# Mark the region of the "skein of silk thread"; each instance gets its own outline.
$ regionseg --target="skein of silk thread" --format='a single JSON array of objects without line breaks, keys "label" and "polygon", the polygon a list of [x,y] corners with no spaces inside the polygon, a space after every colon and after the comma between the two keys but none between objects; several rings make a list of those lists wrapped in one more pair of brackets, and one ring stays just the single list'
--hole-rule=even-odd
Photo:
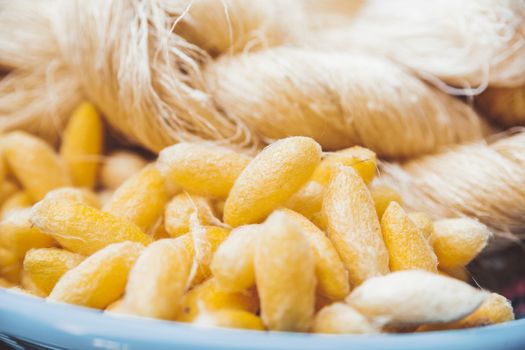
[{"label": "skein of silk thread", "polygon": [[476,218],[501,236],[505,236],[511,239],[515,238],[512,234],[519,235],[525,233],[525,131],[520,128],[492,137],[492,142],[481,142],[453,147],[449,150],[435,155],[431,155],[401,163],[384,163],[381,167],[381,173],[378,182],[389,186],[399,191],[408,210],[423,211],[436,218],[467,216]]}]

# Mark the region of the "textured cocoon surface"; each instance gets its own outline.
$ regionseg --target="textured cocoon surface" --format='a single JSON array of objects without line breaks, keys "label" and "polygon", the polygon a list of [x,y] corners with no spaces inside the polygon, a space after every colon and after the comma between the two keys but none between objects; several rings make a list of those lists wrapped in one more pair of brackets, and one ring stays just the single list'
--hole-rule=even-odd
[{"label": "textured cocoon surface", "polygon": [[138,258],[130,273],[122,305],[122,310],[140,316],[164,319],[174,319],[180,310],[182,303],[182,297],[188,285],[193,261],[192,253],[186,247],[183,241],[179,239],[163,239],[153,243],[146,248]]},{"label": "textured cocoon surface", "polygon": [[442,219],[434,222],[434,232],[432,236],[432,242],[434,250],[439,260],[439,267],[450,268],[465,266],[473,260],[486,246],[492,234],[486,226],[472,219],[466,218],[460,218],[456,219]]},{"label": "textured cocoon surface", "polygon": [[352,168],[341,166],[335,169],[333,177],[325,192],[323,200],[322,213],[327,228],[326,232],[339,254],[349,273],[349,278],[352,286],[356,286],[369,278],[389,273],[389,261],[388,252],[382,237],[380,225],[372,198],[363,180]]},{"label": "textured cocoon surface", "polygon": [[365,315],[391,325],[415,325],[427,323],[446,322],[457,320],[466,316],[476,310],[487,297],[488,293],[476,289],[461,281],[434,273],[416,270],[395,272],[384,276],[369,279],[354,290],[346,299],[347,303]]},{"label": "textured cocoon surface", "polygon": [[308,242],[301,232],[301,228],[279,211],[270,216],[263,226],[256,249],[254,262],[255,268],[257,290],[260,298],[261,306],[261,317],[268,330],[293,331],[306,331],[311,327],[313,320],[316,281],[315,276],[315,258]]},{"label": "textured cocoon surface", "polygon": [[321,147],[312,138],[296,136],[283,139],[271,144],[258,154],[242,172],[235,182],[225,203],[224,212],[224,222],[234,227],[241,225],[260,222],[275,209],[283,204],[309,180],[321,159]]},{"label": "textured cocoon surface", "polygon": [[57,301],[96,308],[102,309],[118,299],[123,294],[128,277],[129,272],[144,247],[141,243],[124,242],[110,245],[90,256],[77,266],[65,273],[55,286],[47,300]]}]

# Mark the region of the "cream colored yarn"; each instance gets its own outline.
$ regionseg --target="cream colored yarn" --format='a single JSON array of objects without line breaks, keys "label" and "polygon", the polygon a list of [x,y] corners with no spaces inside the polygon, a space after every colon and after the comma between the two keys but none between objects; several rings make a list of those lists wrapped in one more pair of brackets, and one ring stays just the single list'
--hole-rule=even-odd
[{"label": "cream colored yarn", "polygon": [[[185,140],[211,140],[244,148],[256,147],[264,140],[303,133],[314,137],[328,150],[360,143],[375,149],[381,156],[401,158],[432,152],[443,146],[482,137],[485,127],[469,106],[424,84],[407,71],[381,58],[362,57],[352,54],[325,53],[283,48],[274,51],[267,46],[287,43],[299,27],[294,20],[274,24],[282,15],[284,5],[290,18],[302,18],[300,1],[262,2],[255,6],[247,6],[249,0],[209,1],[160,1],[116,0],[112,1],[50,0],[48,10],[43,13],[52,29],[52,35],[39,34],[38,38],[58,47],[51,61],[64,68],[61,79],[80,86],[84,94],[104,112],[109,123],[129,140],[156,151],[174,142]],[[25,126],[24,121],[40,118],[27,108],[12,114],[5,114],[0,126],[4,129]],[[228,58],[231,52],[244,52],[263,48],[259,53],[243,53]],[[209,15],[216,12],[215,25],[210,25]],[[38,68],[47,67],[47,53]],[[226,55],[216,62],[208,55]],[[57,102],[66,94],[50,88],[56,92]],[[61,121],[66,118],[61,114],[54,119]],[[245,22],[253,17],[255,22]]]},{"label": "cream colored yarn", "polygon": [[266,140],[295,135],[304,135],[312,137],[321,143],[325,150],[335,150],[357,144],[371,148],[384,157],[409,157],[432,152],[446,145],[479,139],[483,136],[485,126],[469,106],[424,83],[399,66],[379,57],[351,54],[325,53],[301,49],[285,48],[276,48],[239,56],[227,57],[209,64],[203,74],[218,103],[228,114],[241,120]]},{"label": "cream colored yarn", "polygon": [[469,145],[457,146],[445,152],[409,161],[403,164],[384,164],[379,181],[398,190],[402,193],[405,205],[411,210],[425,211],[437,218],[463,216],[473,216],[499,233],[525,233],[525,132],[520,131],[510,136],[503,135],[491,143],[476,143]]},{"label": "cream colored yarn", "polygon": [[521,0],[447,0],[431,1],[409,0],[369,0],[350,25],[322,32],[306,41],[312,46],[320,48],[347,49],[369,52],[386,56],[412,69],[425,78],[430,80],[449,92],[459,94],[475,94],[481,92],[487,85],[496,86],[516,86],[525,84],[525,2]]},{"label": "cream colored yarn", "polygon": [[244,0],[174,0],[165,2],[164,6],[169,14],[180,19],[173,29],[178,34],[189,42],[205,50],[213,56],[258,50],[298,40],[299,36],[306,30],[303,8],[294,0],[266,0],[262,1]]}]

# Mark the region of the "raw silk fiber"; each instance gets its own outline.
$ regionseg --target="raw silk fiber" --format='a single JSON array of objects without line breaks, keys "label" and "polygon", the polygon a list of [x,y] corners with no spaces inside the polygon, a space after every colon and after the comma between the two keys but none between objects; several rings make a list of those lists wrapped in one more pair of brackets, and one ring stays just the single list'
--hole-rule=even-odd
[{"label": "raw silk fiber", "polygon": [[[131,141],[154,151],[178,141],[211,140],[241,148],[258,147],[268,140],[291,135],[310,135],[330,151],[360,143],[372,148],[380,155],[391,158],[403,158],[429,153],[451,144],[479,139],[489,130],[470,106],[425,84],[409,71],[383,58],[352,54],[326,53],[291,47],[299,32],[305,33],[303,9],[299,1],[273,1],[253,3],[249,0],[210,1],[70,0],[48,1],[49,7],[38,20],[41,33],[33,36],[27,28],[23,32],[28,45],[34,40],[49,41],[50,47],[56,48],[54,56],[43,50],[31,51],[31,56],[42,55],[42,61],[29,71],[46,70],[50,61],[60,68],[60,76],[55,74],[52,84],[41,80],[32,83],[39,89],[54,92],[55,104],[67,108],[77,101],[76,94],[63,101],[70,92],[80,90],[102,110],[111,126]],[[3,129],[22,127],[41,118],[35,109],[20,105],[14,110],[8,110],[3,119]],[[55,124],[60,125],[67,119],[67,112],[53,110]],[[18,52],[17,62],[39,62],[25,57],[17,48],[5,48]],[[25,90],[18,100],[32,99]],[[19,11],[16,6],[9,15],[16,18]],[[290,13],[289,19],[284,24],[282,13]],[[211,13],[215,16],[211,26]]]}]

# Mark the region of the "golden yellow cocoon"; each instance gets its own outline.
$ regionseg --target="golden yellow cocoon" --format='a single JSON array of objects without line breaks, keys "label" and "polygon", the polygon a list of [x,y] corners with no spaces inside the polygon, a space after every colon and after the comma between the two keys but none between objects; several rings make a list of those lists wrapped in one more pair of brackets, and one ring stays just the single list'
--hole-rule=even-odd
[{"label": "golden yellow cocoon", "polygon": [[210,266],[215,252],[223,241],[226,240],[230,233],[230,229],[216,226],[208,226],[196,225],[191,228],[191,232],[180,237],[186,245],[186,247],[191,253],[194,258],[194,262],[196,266],[192,281],[192,285],[197,284],[209,277],[211,275]]},{"label": "golden yellow cocoon", "polygon": [[165,177],[167,182],[173,182],[177,185],[188,191],[199,195],[226,198],[235,181],[242,171],[251,162],[251,157],[244,155],[214,144],[180,143],[167,148],[160,152],[158,162],[158,166],[162,173]]},{"label": "golden yellow cocoon", "polygon": [[65,273],[78,265],[84,260],[84,256],[62,249],[56,248],[42,248],[29,250],[25,256],[23,263],[24,272],[28,274],[36,287],[46,296],[51,292],[57,282]]},{"label": "golden yellow cocoon", "polygon": [[283,206],[303,215],[312,222],[321,211],[324,191],[324,186],[315,181],[310,181],[294,194],[285,202]]},{"label": "golden yellow cocoon", "polygon": [[211,327],[219,327],[234,328],[256,330],[264,330],[265,328],[260,318],[254,314],[243,310],[229,309],[223,309],[215,311],[204,313],[198,316],[193,323],[200,326]]},{"label": "golden yellow cocoon", "polygon": [[193,260],[192,254],[186,247],[183,241],[179,239],[163,239],[150,244],[140,255],[130,273],[122,305],[125,312],[140,316],[167,319],[174,319],[180,310],[182,303],[182,298],[188,286]]},{"label": "golden yellow cocoon", "polygon": [[319,163],[321,156],[321,148],[313,139],[306,137],[289,137],[278,141],[270,145],[257,155],[238,177],[226,201],[224,211],[224,222],[233,227],[263,221],[265,217],[282,204],[306,183]]},{"label": "golden yellow cocoon", "polygon": [[440,267],[451,267],[464,266],[471,262],[485,247],[492,234],[486,226],[476,220],[467,218],[459,218],[455,219],[444,219],[434,222],[434,233],[432,242],[435,252],[438,258]]},{"label": "golden yellow cocoon", "polygon": [[33,203],[32,199],[26,191],[18,191],[6,199],[2,205],[0,211],[0,218],[5,218],[13,211],[30,207]]},{"label": "golden yellow cocoon", "polygon": [[137,226],[126,220],[81,203],[65,200],[50,200],[46,199],[38,203],[32,208],[31,221],[35,227],[50,235],[66,249],[84,255],[89,255],[110,244],[125,241],[134,241],[146,245],[151,242],[151,238],[140,230]]},{"label": "golden yellow cocoon", "polygon": [[415,326],[428,323],[435,323],[455,321],[468,315],[477,309],[489,294],[473,287],[459,280],[422,270],[406,270],[391,273],[387,275],[369,279],[358,287],[347,297],[346,302],[367,317],[389,325],[398,326],[408,325]]},{"label": "golden yellow cocoon", "polygon": [[396,202],[402,205],[402,199],[399,193],[393,189],[387,186],[378,185],[370,187],[370,192],[374,201],[377,214],[379,219],[381,219],[384,213],[391,202]]},{"label": "golden yellow cocoon", "polygon": [[331,179],[334,166],[340,165],[352,167],[356,172],[366,183],[370,183],[373,179],[375,177],[377,165],[377,158],[375,153],[369,149],[358,146],[354,146],[327,155],[316,169],[312,176],[312,180],[324,185],[327,185]]},{"label": "golden yellow cocoon", "polygon": [[34,282],[29,274],[24,270],[21,273],[20,285],[24,290],[33,295],[39,297],[45,297],[48,295],[44,293],[43,293]]},{"label": "golden yellow cocoon", "polygon": [[286,209],[282,209],[277,212],[283,213],[298,226],[308,241],[311,247],[315,257],[315,268],[318,292],[332,300],[340,300],[347,296],[350,290],[348,279],[348,273],[337,252],[332,243],[320,229],[303,216],[293,211]]},{"label": "golden yellow cocoon", "polygon": [[102,309],[118,299],[124,292],[129,272],[141,252],[144,248],[143,244],[132,242],[124,242],[109,245],[90,256],[77,266],[64,274],[57,283],[50,294],[48,300],[56,301]]},{"label": "golden yellow cocoon", "polygon": [[251,287],[255,284],[254,259],[255,251],[259,236],[263,228],[262,225],[254,225],[239,226],[231,231],[230,235],[218,248],[213,258],[211,265],[211,271],[221,289],[232,292],[237,292],[245,290]]},{"label": "golden yellow cocoon", "polygon": [[50,236],[31,224],[30,219],[31,213],[30,209],[22,209],[11,213],[11,214],[0,222],[0,246],[12,254],[12,261],[10,261],[4,257],[7,263],[21,262],[27,251],[34,248],[41,248],[55,246],[55,240]]},{"label": "golden yellow cocoon", "polygon": [[381,220],[381,226],[384,240],[388,250],[390,266],[391,271],[419,269],[437,272],[437,259],[429,243],[398,203],[391,202],[384,214]]},{"label": "golden yellow cocoon", "polygon": [[492,292],[485,300],[478,309],[468,316],[455,322],[440,324],[428,325],[424,325],[417,329],[419,331],[445,330],[450,329],[460,329],[484,326],[512,321],[515,318],[511,302],[501,295]]},{"label": "golden yellow cocoon", "polygon": [[62,135],[62,142],[60,150],[60,155],[67,165],[74,185],[80,187],[93,188],[96,183],[98,168],[103,145],[103,126],[102,121],[95,107],[90,102],[83,102],[74,111]]},{"label": "golden yellow cocoon", "polygon": [[301,232],[301,228],[281,212],[276,212],[270,216],[264,224],[256,248],[254,263],[257,289],[261,305],[261,316],[264,324],[269,330],[292,331],[308,331],[312,324],[314,313],[316,280],[315,275],[315,257],[307,240]]},{"label": "golden yellow cocoon", "polygon": [[167,198],[164,181],[158,170],[153,167],[146,167],[138,173],[134,175],[123,183],[114,193],[109,202],[104,205],[104,211],[108,212],[116,216],[127,220],[135,224],[144,232],[148,232],[155,225],[162,215],[167,201]]},{"label": "golden yellow cocoon", "polygon": [[13,284],[7,280],[1,277],[0,278],[0,288],[9,288],[13,287]]},{"label": "golden yellow cocoon", "polygon": [[378,333],[379,329],[374,326],[367,318],[349,305],[342,303],[335,303],[321,309],[315,316],[313,330],[314,333],[345,334],[365,334]]},{"label": "golden yellow cocoon", "polygon": [[190,231],[190,218],[192,214],[196,213],[198,222],[202,225],[208,225],[219,220],[214,217],[210,199],[203,197],[186,193],[181,193],[174,196],[165,208],[164,223],[166,231],[173,237],[177,237]]},{"label": "golden yellow cocoon", "polygon": [[128,179],[140,171],[147,165],[147,161],[139,155],[131,151],[119,150],[121,151],[116,151],[106,156],[100,170],[100,180],[103,187],[109,190],[115,190]]},{"label": "golden yellow cocoon", "polygon": [[90,190],[85,188],[65,187],[50,191],[45,197],[46,200],[63,200],[74,201],[85,204],[91,206],[95,208],[100,208],[100,201],[96,194]]},{"label": "golden yellow cocoon", "polygon": [[203,313],[225,309],[230,309],[243,310],[254,313],[258,310],[259,304],[258,298],[254,290],[247,290],[240,292],[229,292],[225,291],[219,287],[215,279],[212,278],[196,286],[184,295],[182,310],[177,320],[184,322],[190,322]]},{"label": "golden yellow cocoon", "polygon": [[7,135],[3,141],[5,156],[10,169],[31,197],[33,201],[41,200],[50,190],[61,187],[70,186],[72,182],[66,165],[59,157],[50,146],[43,141],[31,135],[17,131]]},{"label": "golden yellow cocoon", "polygon": [[0,186],[0,204],[3,204],[5,200],[15,193],[19,191],[20,191],[20,189],[18,185],[13,181],[9,180],[5,179]]},{"label": "golden yellow cocoon", "polygon": [[433,236],[434,230],[433,221],[430,215],[426,213],[420,212],[409,212],[408,215],[409,218],[412,222],[429,242],[432,243]]},{"label": "golden yellow cocoon", "polygon": [[325,191],[323,202],[322,212],[326,226],[328,236],[338,252],[349,273],[350,283],[356,287],[368,278],[389,273],[388,252],[383,241],[380,225],[372,198],[363,180],[352,168],[340,166],[335,168],[332,179]]},{"label": "golden yellow cocoon", "polygon": [[22,265],[20,262],[16,262],[11,264],[3,266],[0,266],[0,277],[4,278],[8,281],[13,284],[19,284],[21,280],[23,269],[22,270]]}]

